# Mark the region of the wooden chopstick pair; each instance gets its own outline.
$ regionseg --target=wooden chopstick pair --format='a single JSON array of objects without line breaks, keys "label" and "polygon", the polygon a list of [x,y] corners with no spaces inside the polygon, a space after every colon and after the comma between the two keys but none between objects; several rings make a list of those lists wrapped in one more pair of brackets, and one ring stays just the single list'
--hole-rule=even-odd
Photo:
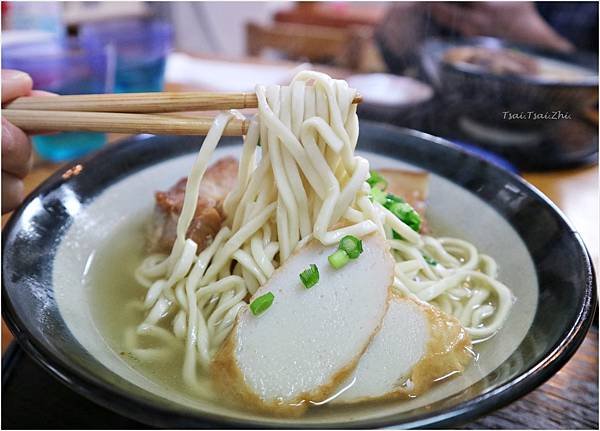
[{"label": "wooden chopstick pair", "polygon": [[[212,111],[232,109],[257,108],[259,101],[254,93],[175,92],[174,92],[78,95],[38,97],[21,97],[3,106],[2,116],[18,127],[28,132],[42,131],[76,131],[130,133],[144,133],[174,135],[207,135],[215,117],[208,116],[196,117],[175,116],[166,114],[185,111]],[[234,118],[228,124],[223,134],[227,136],[240,136],[246,134],[250,121]],[[361,99],[358,95],[353,103],[360,103]]]}]

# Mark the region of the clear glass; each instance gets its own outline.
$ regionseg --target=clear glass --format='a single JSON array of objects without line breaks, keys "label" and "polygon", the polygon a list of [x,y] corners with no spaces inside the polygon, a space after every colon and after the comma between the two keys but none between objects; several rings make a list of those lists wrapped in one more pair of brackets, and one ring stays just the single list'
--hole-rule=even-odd
[{"label": "clear glass", "polygon": [[[14,46],[3,46],[2,55],[3,67],[22,70],[30,74],[34,82],[34,88],[63,95],[74,94],[89,94],[109,92],[112,88],[111,84],[114,74],[114,66],[111,71],[110,51],[98,44],[83,46],[73,39],[63,39],[57,38],[38,43],[22,44]],[[32,140],[35,149],[41,158],[54,162],[68,161],[82,156],[103,146],[107,140],[105,134],[88,132],[67,132],[58,134],[34,136]]]},{"label": "clear glass", "polygon": [[81,42],[86,45],[99,43],[113,48],[116,53],[116,64],[115,93],[162,91],[164,84],[164,74],[167,55],[171,47],[172,31],[170,25],[164,22],[148,20],[121,20],[99,24],[86,24],[81,30]]}]

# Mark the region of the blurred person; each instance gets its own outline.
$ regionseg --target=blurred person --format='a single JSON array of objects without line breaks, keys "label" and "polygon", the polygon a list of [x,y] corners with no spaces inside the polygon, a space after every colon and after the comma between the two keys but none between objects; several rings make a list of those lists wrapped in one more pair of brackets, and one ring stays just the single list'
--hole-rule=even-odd
[{"label": "blurred person", "polygon": [[[32,164],[32,147],[30,137],[23,131],[2,117],[1,156],[1,187],[2,213],[10,212],[20,205],[24,198],[24,189],[23,180],[30,171]],[[31,77],[26,73],[15,70],[1,70],[1,99],[3,104],[19,97],[35,95],[50,95],[47,92],[32,90],[33,84]]]},{"label": "blurred person", "polygon": [[426,37],[437,36],[445,37],[460,36],[466,37],[481,36],[491,36],[551,50],[566,52],[577,50],[598,51],[598,4],[594,2],[406,2],[395,4],[388,12],[376,31],[376,39],[389,69],[396,74],[417,63],[417,48]]}]

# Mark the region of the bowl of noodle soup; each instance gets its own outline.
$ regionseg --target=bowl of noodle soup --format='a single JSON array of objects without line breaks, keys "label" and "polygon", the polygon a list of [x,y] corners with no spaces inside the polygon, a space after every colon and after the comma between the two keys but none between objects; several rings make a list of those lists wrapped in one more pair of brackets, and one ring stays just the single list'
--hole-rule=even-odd
[{"label": "bowl of noodle soup", "polygon": [[[590,325],[596,302],[593,269],[580,237],[552,204],[525,181],[440,139],[418,132],[355,120],[350,107],[352,93],[337,83],[338,112],[331,108],[329,123],[319,111],[319,95],[294,85],[288,89],[259,88],[260,122],[254,122],[243,144],[241,138],[220,137],[220,131],[236,113],[220,115],[207,138],[142,137],[118,144],[82,161],[79,175],[55,174],[30,195],[3,231],[3,315],[22,345],[43,366],[75,390],[98,403],[140,421],[159,426],[317,427],[446,426],[461,423],[515,400],[552,376],[575,352]],[[259,322],[268,322],[284,305],[280,295],[264,316],[252,316],[249,306],[304,247],[335,246],[346,235],[358,236],[368,245],[368,235],[382,235],[393,252],[393,287],[400,296],[413,298],[459,322],[472,354],[461,369],[435,378],[439,382],[404,398],[374,399],[352,404],[322,402],[294,414],[272,413],[263,407],[230,399],[218,385],[207,385],[215,359],[223,361],[225,346],[247,326],[260,332]],[[394,169],[428,173],[427,234],[397,221],[391,208],[377,202],[368,186],[369,171]],[[239,159],[238,183],[223,203],[225,223],[204,250],[186,236],[198,197],[198,185],[211,162],[228,157]],[[168,253],[149,253],[145,243],[146,228],[153,213],[153,194],[189,174],[173,246]],[[269,362],[269,352],[288,349],[282,340],[271,346],[263,339],[259,344],[260,354]],[[313,98],[314,112],[302,112],[296,95]],[[271,379],[296,378],[279,371],[288,365],[275,363]],[[321,277],[326,280],[331,271],[321,266]],[[322,345],[338,346],[332,336]],[[241,365],[243,345],[235,353]],[[306,292],[319,292],[319,284]],[[249,370],[245,382],[253,381]]]}]

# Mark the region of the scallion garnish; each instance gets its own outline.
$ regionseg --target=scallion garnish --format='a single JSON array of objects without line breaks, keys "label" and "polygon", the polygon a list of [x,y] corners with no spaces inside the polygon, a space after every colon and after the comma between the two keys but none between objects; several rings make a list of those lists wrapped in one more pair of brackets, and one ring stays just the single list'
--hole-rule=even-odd
[{"label": "scallion garnish", "polygon": [[[371,200],[380,204],[384,207],[389,210],[398,218],[414,230],[414,231],[419,232],[421,224],[421,217],[404,199],[392,193],[386,193],[383,191],[387,185],[387,181],[379,174],[375,171],[371,171],[371,176],[367,181],[371,186],[371,193],[370,191]],[[393,230],[393,235],[394,239],[402,239],[402,237]],[[376,187],[382,180],[385,184],[383,189]]]},{"label": "scallion garnish", "polygon": [[419,232],[421,224],[421,219],[419,215],[408,203],[404,202],[395,202],[387,208],[398,218],[412,229],[417,232]]},{"label": "scallion garnish", "polygon": [[339,269],[346,265],[350,259],[350,258],[345,250],[339,249],[337,251],[332,254],[328,257],[328,260],[332,267],[336,269]]},{"label": "scallion garnish", "polygon": [[309,289],[315,285],[316,285],[319,280],[319,274],[318,267],[314,264],[310,264],[308,268],[299,274],[301,280],[306,289]]},{"label": "scallion garnish", "polygon": [[370,193],[371,200],[380,204],[388,209],[395,203],[404,203],[405,201],[404,199],[392,193],[388,193],[384,191],[377,187],[372,187]]},{"label": "scallion garnish", "polygon": [[388,184],[387,180],[380,174],[376,171],[372,171],[370,172],[370,176],[367,180],[367,183],[373,188],[377,187],[378,188],[382,190],[385,190]]},{"label": "scallion garnish", "polygon": [[387,201],[387,193],[376,187],[372,187],[370,193],[371,197],[371,201],[380,203],[381,205],[385,205]]},{"label": "scallion garnish", "polygon": [[362,241],[354,236],[348,235],[343,237],[339,244],[339,250],[344,250],[347,254],[350,259],[355,259],[361,254],[363,250],[362,245]]},{"label": "scallion garnish", "polygon": [[274,293],[269,292],[257,298],[250,304],[250,309],[253,315],[257,316],[261,314],[269,308],[272,304],[274,300]]},{"label": "scallion garnish", "polygon": [[438,263],[436,260],[429,256],[423,253],[422,253],[424,260],[430,265],[434,266],[438,264]]},{"label": "scallion garnish", "polygon": [[386,203],[384,205],[387,209],[390,206],[395,202],[397,202],[404,203],[405,201],[402,197],[395,195],[392,193],[387,193],[386,199]]}]

